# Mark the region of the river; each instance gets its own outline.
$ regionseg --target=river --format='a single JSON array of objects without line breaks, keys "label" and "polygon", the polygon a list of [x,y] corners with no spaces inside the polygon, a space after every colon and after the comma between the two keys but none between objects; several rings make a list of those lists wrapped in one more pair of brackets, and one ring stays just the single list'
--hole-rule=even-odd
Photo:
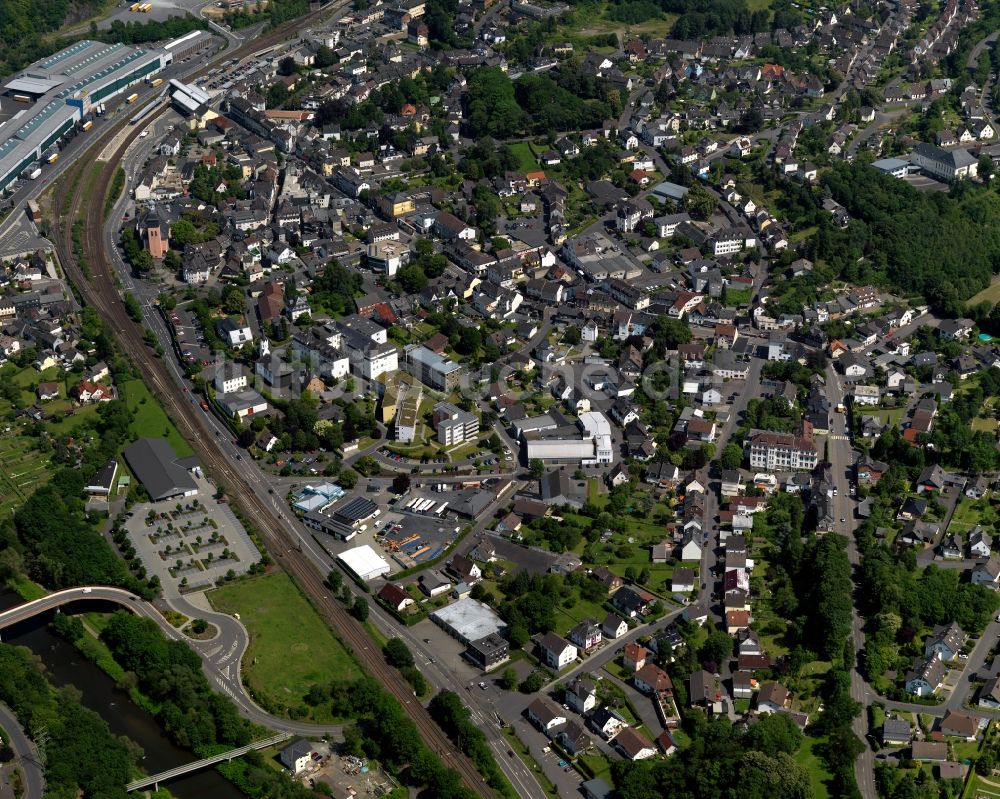
[{"label": "river", "polygon": [[[49,680],[57,686],[73,685],[82,693],[81,703],[103,717],[114,735],[125,736],[141,746],[145,754],[139,766],[147,773],[157,773],[198,759],[196,755],[173,744],[166,736],[156,719],[139,707],[99,668],[82,657],[71,644],[49,631],[47,625],[51,617],[51,613],[4,630],[3,642],[28,647],[41,658],[46,667]],[[213,769],[207,769],[171,781],[162,785],[179,799],[245,799],[244,795]],[[22,603],[21,597],[3,591],[0,595],[0,610]],[[119,609],[112,603],[87,602],[78,604],[89,610]]]}]

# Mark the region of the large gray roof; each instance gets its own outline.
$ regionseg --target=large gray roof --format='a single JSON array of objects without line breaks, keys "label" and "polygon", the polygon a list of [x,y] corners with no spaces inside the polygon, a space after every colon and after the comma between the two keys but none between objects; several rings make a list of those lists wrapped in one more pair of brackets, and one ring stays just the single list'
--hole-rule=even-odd
[{"label": "large gray roof", "polygon": [[158,501],[178,496],[197,490],[197,484],[184,468],[178,463],[179,459],[167,441],[162,438],[152,439],[146,438],[129,444],[124,450],[124,455],[129,466],[146,489],[153,501]]}]

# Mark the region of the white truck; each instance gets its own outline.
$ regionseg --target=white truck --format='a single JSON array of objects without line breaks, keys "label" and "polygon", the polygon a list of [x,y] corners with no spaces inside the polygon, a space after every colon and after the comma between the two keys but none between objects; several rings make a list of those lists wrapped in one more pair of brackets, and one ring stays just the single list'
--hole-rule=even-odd
[{"label": "white truck", "polygon": [[28,177],[31,180],[36,180],[41,176],[42,172],[41,168],[35,167],[29,172]]}]

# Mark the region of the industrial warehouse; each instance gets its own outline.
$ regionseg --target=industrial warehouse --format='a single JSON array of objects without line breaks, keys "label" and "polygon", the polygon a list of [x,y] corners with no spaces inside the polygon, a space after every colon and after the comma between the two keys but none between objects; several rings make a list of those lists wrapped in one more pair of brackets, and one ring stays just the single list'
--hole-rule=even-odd
[{"label": "industrial warehouse", "polygon": [[101,110],[103,103],[121,94],[164,69],[180,53],[204,44],[209,35],[203,31],[196,31],[168,43],[161,49],[145,49],[86,40],[78,42],[47,58],[37,62],[5,82],[2,89],[4,111],[10,112],[11,102],[25,105],[0,125],[0,191],[4,191],[22,176],[38,177],[31,173],[32,166],[44,160],[54,160],[57,156],[56,144],[76,125],[84,126],[91,116]]}]

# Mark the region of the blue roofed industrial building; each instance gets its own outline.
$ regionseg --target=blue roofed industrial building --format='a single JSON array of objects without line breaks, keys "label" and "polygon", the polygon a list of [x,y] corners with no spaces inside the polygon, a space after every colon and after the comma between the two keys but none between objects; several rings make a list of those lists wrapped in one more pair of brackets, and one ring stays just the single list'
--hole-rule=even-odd
[{"label": "blue roofed industrial building", "polygon": [[93,107],[118,95],[160,71],[172,62],[173,54],[169,49],[148,49],[84,40],[74,44],[47,58],[37,62],[8,79],[3,85],[1,94],[25,106],[0,126],[0,191],[5,190],[33,165],[73,127],[90,115]]}]

